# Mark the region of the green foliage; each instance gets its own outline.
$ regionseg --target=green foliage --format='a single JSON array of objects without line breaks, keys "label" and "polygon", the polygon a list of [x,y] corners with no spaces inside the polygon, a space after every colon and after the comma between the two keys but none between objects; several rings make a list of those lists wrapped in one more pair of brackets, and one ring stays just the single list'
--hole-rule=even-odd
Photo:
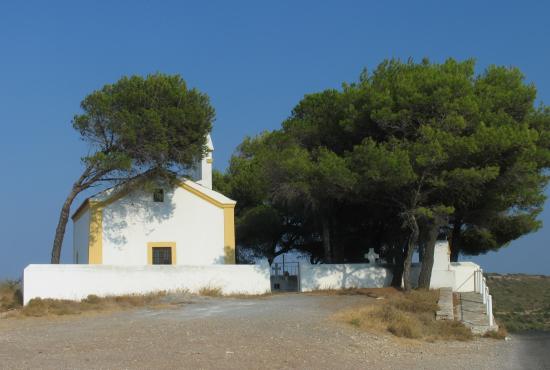
[{"label": "green foliage", "polygon": [[[390,60],[382,62],[370,75],[365,71],[357,82],[305,96],[295,107],[280,129],[245,139],[233,157],[223,185],[228,194],[238,201],[237,216],[242,229],[237,235],[239,246],[263,251],[268,244],[270,251],[288,248],[306,251],[316,260],[361,261],[366,249],[375,245],[388,261],[400,264],[407,253],[407,240],[412,247],[435,242],[439,229],[451,232],[453,253],[477,254],[497,249],[541,226],[537,218],[545,199],[543,190],[548,181],[545,170],[550,165],[550,111],[547,107],[534,108],[536,91],[533,85],[526,84],[519,69],[493,66],[476,76],[474,60],[458,61],[450,59],[442,63]],[[261,213],[263,220],[256,230],[252,225],[251,215]],[[420,229],[418,240],[409,240],[415,229]]]},{"label": "green foliage", "polygon": [[189,89],[183,79],[177,75],[168,75],[157,73],[144,78],[139,76],[124,77],[113,84],[109,84],[85,97],[81,103],[82,113],[74,116],[73,127],[90,146],[89,154],[81,159],[85,167],[82,174],[75,182],[62,208],[52,249],[52,263],[59,263],[62,244],[72,202],[79,193],[97,184],[127,184],[137,177],[142,179],[161,178],[170,182],[174,180],[175,174],[183,172],[204,156],[207,150],[207,136],[211,129],[215,111],[210,104],[208,96],[195,89]]},{"label": "green foliage", "polygon": [[74,116],[73,125],[85,141],[98,149],[84,159],[85,164],[105,171],[150,168],[188,167],[200,158],[206,152],[206,136],[211,129],[214,113],[207,96],[194,89],[188,89],[184,80],[178,75],[153,74],[143,78],[139,76],[124,77],[114,84],[109,84],[85,97],[81,104],[83,114]]},{"label": "green foliage", "polygon": [[550,277],[546,276],[526,275],[517,274],[507,275],[489,274],[487,281],[494,299],[494,314],[499,324],[503,324],[508,330],[513,332],[531,330],[539,330],[550,331]]},{"label": "green foliage", "polygon": [[413,183],[417,176],[413,169],[408,152],[404,148],[396,147],[396,142],[386,143],[377,143],[368,137],[364,142],[356,146],[353,151],[349,156],[350,166],[358,178],[358,190],[366,196],[375,191],[380,187],[383,187],[389,191],[395,190],[401,187]]}]

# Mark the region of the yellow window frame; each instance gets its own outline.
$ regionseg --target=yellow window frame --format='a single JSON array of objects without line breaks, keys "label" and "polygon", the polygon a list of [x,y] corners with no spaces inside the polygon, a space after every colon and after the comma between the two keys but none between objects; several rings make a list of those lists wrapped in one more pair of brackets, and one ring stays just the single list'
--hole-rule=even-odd
[{"label": "yellow window frame", "polygon": [[176,263],[176,242],[148,242],[147,245],[147,264],[149,265],[153,265],[153,248],[158,247],[167,247],[171,248],[172,264],[173,265],[177,264]]}]

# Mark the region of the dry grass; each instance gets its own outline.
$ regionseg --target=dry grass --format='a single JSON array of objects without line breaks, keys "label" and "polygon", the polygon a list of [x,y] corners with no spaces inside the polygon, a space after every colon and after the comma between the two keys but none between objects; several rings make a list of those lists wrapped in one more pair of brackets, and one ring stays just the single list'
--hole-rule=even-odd
[{"label": "dry grass", "polygon": [[222,296],[226,298],[245,299],[252,299],[267,298],[273,296],[272,292],[270,291],[266,291],[265,293],[259,294],[248,294],[242,293],[226,294]]},{"label": "dry grass", "polygon": [[400,293],[394,294],[387,299],[366,306],[344,310],[337,314],[337,319],[348,323],[363,330],[387,331],[398,337],[421,339],[429,341],[440,340],[457,340],[464,341],[472,338],[471,331],[458,321],[436,321],[435,316],[437,308],[438,291],[415,291],[408,293]]},{"label": "dry grass", "polygon": [[129,295],[121,296],[99,297],[95,295],[90,295],[86,298],[80,301],[63,300],[53,299],[43,299],[37,298],[30,300],[26,306],[21,306],[20,304],[8,313],[8,317],[36,317],[51,316],[74,315],[90,312],[115,311],[141,307],[157,307],[167,305],[161,300],[166,294],[162,292],[143,295]]},{"label": "dry grass", "polygon": [[508,333],[506,329],[503,325],[500,325],[498,331],[489,331],[484,334],[483,337],[488,338],[500,340],[504,340],[508,335]]},{"label": "dry grass", "polygon": [[222,289],[223,288],[212,286],[205,286],[207,287],[202,287],[198,292],[198,294],[202,296],[219,297],[223,296]]},{"label": "dry grass", "polygon": [[114,311],[149,306],[157,306],[162,304],[161,300],[166,294],[162,292],[143,295],[129,295],[119,296],[99,297],[95,295],[90,295],[86,298],[80,301],[61,300],[53,299],[44,299],[36,298],[29,301],[29,303],[20,310],[21,315],[26,316],[70,315],[79,314],[87,312],[108,311]]},{"label": "dry grass", "polygon": [[23,300],[21,285],[20,281],[15,281],[7,280],[0,283],[0,313],[4,313],[5,317],[36,317],[54,315],[69,315],[80,314],[86,312],[129,309],[129,308],[149,306],[157,306],[161,305],[161,298],[165,296],[165,292],[154,293],[145,295],[133,295],[102,297],[91,295],[80,301],[34,298],[26,306],[22,306]]},{"label": "dry grass", "polygon": [[320,295],[324,296],[329,295],[364,295],[373,298],[393,296],[393,295],[402,293],[401,290],[391,287],[386,288],[358,288],[336,289],[337,288],[315,290],[310,292],[303,293],[309,295]]},{"label": "dry grass", "polygon": [[21,285],[20,281],[8,280],[0,282],[0,312],[10,311],[21,307],[23,300]]},{"label": "dry grass", "polygon": [[268,297],[272,295],[271,291],[267,291],[262,294],[247,294],[243,293],[225,294],[224,295],[222,287],[213,286],[209,285],[201,288],[197,293],[198,295],[212,297],[235,298],[242,299],[246,299],[263,298]]}]

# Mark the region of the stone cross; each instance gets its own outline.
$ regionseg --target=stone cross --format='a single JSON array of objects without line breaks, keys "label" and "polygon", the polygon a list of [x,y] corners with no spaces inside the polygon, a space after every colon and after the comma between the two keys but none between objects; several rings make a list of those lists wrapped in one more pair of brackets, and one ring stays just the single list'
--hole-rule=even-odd
[{"label": "stone cross", "polygon": [[281,268],[278,263],[275,263],[273,267],[275,277],[279,275],[279,271],[281,271]]},{"label": "stone cross", "polygon": [[371,264],[375,264],[377,259],[379,258],[379,254],[375,253],[373,248],[369,248],[369,252],[363,256],[368,259],[369,262],[367,263]]}]

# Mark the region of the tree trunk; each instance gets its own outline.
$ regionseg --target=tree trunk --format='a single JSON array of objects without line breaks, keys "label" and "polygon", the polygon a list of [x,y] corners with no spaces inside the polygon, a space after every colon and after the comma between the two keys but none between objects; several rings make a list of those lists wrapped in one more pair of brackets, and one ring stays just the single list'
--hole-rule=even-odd
[{"label": "tree trunk", "polygon": [[73,201],[80,191],[81,191],[79,183],[75,183],[72,188],[63,205],[61,210],[52,248],[51,259],[51,264],[59,264],[60,260],[61,250],[68,220],[71,206]]},{"label": "tree trunk", "polygon": [[330,224],[328,218],[328,217],[323,216],[321,222],[322,220],[322,234],[324,253],[324,262],[327,263],[332,263],[332,253],[330,241]]},{"label": "tree trunk", "polygon": [[459,255],[460,251],[460,242],[462,223],[460,222],[455,222],[453,226],[453,228],[451,238],[451,243],[450,247],[451,251],[450,261],[453,262],[458,262]]},{"label": "tree trunk", "polygon": [[434,222],[430,224],[422,258],[421,269],[419,277],[418,287],[422,289],[429,289],[432,272],[433,265],[434,261],[434,256],[435,246],[437,239],[439,228],[438,223]]},{"label": "tree trunk", "polygon": [[407,221],[411,230],[411,233],[409,237],[406,255],[404,262],[403,269],[403,279],[404,287],[405,291],[409,291],[412,289],[411,278],[411,270],[412,258],[414,253],[414,249],[418,241],[419,229],[417,221],[415,215],[408,215],[409,220]]},{"label": "tree trunk", "polygon": [[394,256],[394,262],[393,275],[392,279],[391,286],[398,288],[401,288],[402,286],[403,273],[404,259],[403,247],[399,247],[399,253]]},{"label": "tree trunk", "polygon": [[276,250],[277,246],[277,241],[275,241],[271,244],[271,248],[267,253],[266,257],[270,266],[272,265],[274,260],[280,253],[278,254]]},{"label": "tree trunk", "polygon": [[[331,255],[332,263],[342,263],[344,262],[345,250],[343,249],[343,245],[342,243],[338,243],[338,237],[339,237],[337,228],[335,227],[334,223],[332,223],[332,227],[330,229],[330,233]],[[333,248],[333,245],[338,245],[338,248]],[[335,242],[336,240],[336,244],[334,244]]]}]

